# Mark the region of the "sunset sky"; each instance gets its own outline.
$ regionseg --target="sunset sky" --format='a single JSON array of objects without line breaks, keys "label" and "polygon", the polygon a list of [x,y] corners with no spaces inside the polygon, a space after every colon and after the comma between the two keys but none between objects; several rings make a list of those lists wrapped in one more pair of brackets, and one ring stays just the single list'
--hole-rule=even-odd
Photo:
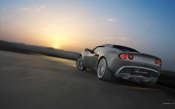
[{"label": "sunset sky", "polygon": [[175,0],[0,0],[0,39],[2,40],[20,42],[28,44],[53,47],[60,49],[79,52],[84,50],[85,47],[92,48],[98,45],[107,43],[123,45],[135,48],[139,51],[142,52],[155,55],[163,59],[163,69],[175,71],[175,4]]}]

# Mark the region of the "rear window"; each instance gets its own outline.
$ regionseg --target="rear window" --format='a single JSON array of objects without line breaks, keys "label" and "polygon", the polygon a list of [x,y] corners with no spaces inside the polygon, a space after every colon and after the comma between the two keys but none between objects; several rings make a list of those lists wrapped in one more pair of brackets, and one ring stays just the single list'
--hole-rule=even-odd
[{"label": "rear window", "polygon": [[122,51],[127,52],[139,52],[137,50],[127,47],[118,45],[114,45],[113,47]]}]

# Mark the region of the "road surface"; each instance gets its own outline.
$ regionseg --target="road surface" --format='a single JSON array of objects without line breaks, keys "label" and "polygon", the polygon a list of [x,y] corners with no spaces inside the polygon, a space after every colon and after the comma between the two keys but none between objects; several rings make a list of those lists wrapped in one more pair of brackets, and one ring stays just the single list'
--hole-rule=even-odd
[{"label": "road surface", "polygon": [[36,55],[31,55],[0,51],[0,109],[173,109],[175,106],[175,92],[166,88],[156,87],[151,88],[133,83],[126,81],[121,81],[110,82],[100,81],[97,77],[95,72],[90,70],[82,71],[78,71],[75,66],[75,61],[53,57],[44,56]]}]

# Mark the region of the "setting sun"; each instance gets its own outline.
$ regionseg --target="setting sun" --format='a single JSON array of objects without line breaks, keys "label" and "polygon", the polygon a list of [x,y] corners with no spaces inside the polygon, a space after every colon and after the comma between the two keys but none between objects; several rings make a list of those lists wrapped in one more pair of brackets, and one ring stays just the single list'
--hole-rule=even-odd
[{"label": "setting sun", "polygon": [[[93,49],[95,46],[103,44],[115,44],[127,46],[134,48],[141,52],[148,52],[152,54],[156,55],[162,58],[164,62],[163,68],[171,69],[175,70],[172,63],[174,63],[173,59],[175,52],[172,53],[173,48],[175,45],[173,37],[175,33],[174,28],[174,20],[175,16],[174,11],[174,1],[169,1],[161,0],[157,1],[152,0],[146,1],[148,0],[125,0],[113,0],[109,1],[105,0],[36,0],[0,0],[0,40],[5,40],[9,41],[20,42],[28,44],[35,45],[50,47],[57,49],[65,50],[70,51],[81,52],[84,48],[88,48]],[[172,54],[166,54],[170,52]]]},{"label": "setting sun", "polygon": [[61,48],[60,44],[56,43],[52,44],[52,47],[55,49],[61,49]]}]

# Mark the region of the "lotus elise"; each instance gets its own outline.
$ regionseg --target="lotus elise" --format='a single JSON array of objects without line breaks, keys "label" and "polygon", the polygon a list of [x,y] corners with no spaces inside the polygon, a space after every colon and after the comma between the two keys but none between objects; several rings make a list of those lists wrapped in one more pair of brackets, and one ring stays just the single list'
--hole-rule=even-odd
[{"label": "lotus elise", "polygon": [[106,44],[95,47],[93,50],[87,48],[82,52],[76,62],[77,69],[80,70],[84,70],[87,68],[94,69],[97,73],[97,77],[101,80],[110,80],[115,77],[119,78],[126,79],[140,83],[151,85],[154,85],[157,81],[160,74],[160,71],[162,63],[161,59],[155,56],[143,53],[141,53],[138,51],[132,48],[124,46],[118,45]]}]

